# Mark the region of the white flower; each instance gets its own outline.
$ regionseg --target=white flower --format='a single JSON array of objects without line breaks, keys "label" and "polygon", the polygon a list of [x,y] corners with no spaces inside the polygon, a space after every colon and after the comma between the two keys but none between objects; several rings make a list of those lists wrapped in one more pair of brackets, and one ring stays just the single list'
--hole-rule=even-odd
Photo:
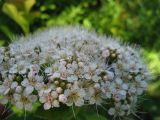
[{"label": "white flower", "polygon": [[142,94],[148,85],[148,80],[150,79],[150,75],[145,65],[141,59],[138,51],[128,46],[124,45],[109,37],[102,37],[97,35],[93,32],[90,32],[77,27],[56,27],[28,37],[23,37],[18,41],[11,43],[8,47],[0,48],[0,103],[7,104],[9,101],[18,107],[27,109],[31,111],[32,103],[36,101],[37,96],[39,97],[38,101],[43,105],[45,110],[55,107],[61,107],[62,103],[68,106],[74,105],[77,106],[81,106],[86,103],[91,104],[102,104],[107,101],[111,107],[108,111],[108,114],[114,116],[122,116],[129,115],[136,105],[138,96]]},{"label": "white flower", "polygon": [[84,105],[84,99],[83,99],[85,96],[85,91],[82,89],[76,88],[78,89],[68,89],[64,91],[64,95],[67,97],[67,103],[66,101],[67,106],[73,106],[71,105],[75,104],[75,106],[80,106]]},{"label": "white flower", "polygon": [[[29,94],[33,92],[35,88],[37,90],[41,89],[43,82],[41,77],[37,75],[31,77],[30,75],[28,79],[24,79],[21,83],[22,86],[25,87],[24,93],[25,92],[27,94]],[[31,71],[30,73],[32,73]]]},{"label": "white flower", "polygon": [[18,94],[15,93],[13,96],[15,103],[16,107],[20,109],[24,109],[29,111],[32,110],[33,106],[33,103],[36,102],[37,98],[37,96],[36,95],[32,95]]},{"label": "white flower", "polygon": [[9,72],[15,74],[13,73],[25,74],[27,71],[28,65],[29,64],[25,62],[27,61],[19,61],[18,63],[13,65],[13,66],[10,70]]},{"label": "white flower", "polygon": [[41,96],[44,94],[48,94],[49,93],[53,90],[55,89],[53,85],[50,85],[42,84],[40,89],[38,91],[38,95]]},{"label": "white flower", "polygon": [[[52,92],[46,93],[42,94],[39,99],[40,102],[43,103],[44,103],[44,109],[47,110],[51,108],[52,107],[59,107],[59,105],[58,101],[54,101],[56,100],[55,95],[55,92],[53,91]],[[51,93],[53,92],[54,92],[54,93]]]},{"label": "white flower", "polygon": [[55,72],[51,75],[50,80],[54,80],[56,78],[60,78],[60,73],[56,72]]},{"label": "white flower", "polygon": [[15,89],[17,86],[18,84],[15,80],[14,82],[8,79],[7,79],[3,81],[2,85],[0,85],[0,93],[4,95],[7,95],[10,91]]},{"label": "white flower", "polygon": [[99,105],[103,102],[102,98],[103,96],[102,95],[102,91],[99,89],[89,88],[89,90],[87,96],[89,96],[89,103],[91,104],[95,104]]},{"label": "white flower", "polygon": [[30,72],[33,73],[38,73],[40,69],[40,66],[37,64],[31,64],[29,67]]},{"label": "white flower", "polygon": [[67,76],[67,80],[70,82],[73,82],[78,80],[78,77],[76,75],[72,75],[68,77]]}]

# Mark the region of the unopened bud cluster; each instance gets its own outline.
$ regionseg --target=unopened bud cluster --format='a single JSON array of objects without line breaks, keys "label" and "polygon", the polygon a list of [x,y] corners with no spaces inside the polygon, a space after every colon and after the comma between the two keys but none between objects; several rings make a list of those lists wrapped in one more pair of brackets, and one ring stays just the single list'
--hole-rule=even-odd
[{"label": "unopened bud cluster", "polygon": [[11,44],[7,47],[0,48],[0,103],[6,104],[9,102],[21,109],[31,110],[34,102],[39,102],[43,105],[45,110],[64,105],[69,106],[75,105],[76,106],[82,106],[86,104],[94,104],[99,105],[108,104],[107,110],[109,115],[116,116],[125,116],[132,113],[137,102],[138,95],[141,95],[146,88],[149,77],[149,73],[139,55],[137,51],[130,47],[123,45],[111,38],[101,37],[92,32],[87,31],[77,27],[69,27],[65,28],[61,27],[59,28],[53,28],[40,33],[37,33],[26,38],[20,38],[20,40]]}]

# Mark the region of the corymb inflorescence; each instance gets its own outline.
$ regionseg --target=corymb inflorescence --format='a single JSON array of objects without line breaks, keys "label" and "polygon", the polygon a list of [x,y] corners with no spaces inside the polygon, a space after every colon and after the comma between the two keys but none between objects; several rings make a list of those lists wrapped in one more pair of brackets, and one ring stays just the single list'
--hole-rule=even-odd
[{"label": "corymb inflorescence", "polygon": [[33,104],[34,102],[38,102],[42,104],[45,110],[51,109],[55,107],[61,107],[62,105],[71,106],[82,106],[86,104],[91,104],[102,105],[107,103],[107,114],[111,116],[126,116],[132,113],[137,102],[138,96],[141,95],[146,88],[150,75],[138,52],[133,48],[126,45],[123,45],[117,41],[109,37],[98,36],[93,32],[88,31],[78,27],[55,27],[39,33],[36,33],[26,38],[22,37],[17,41],[12,43],[7,47],[0,48],[0,103],[5,104],[10,103],[21,109],[32,110]]}]

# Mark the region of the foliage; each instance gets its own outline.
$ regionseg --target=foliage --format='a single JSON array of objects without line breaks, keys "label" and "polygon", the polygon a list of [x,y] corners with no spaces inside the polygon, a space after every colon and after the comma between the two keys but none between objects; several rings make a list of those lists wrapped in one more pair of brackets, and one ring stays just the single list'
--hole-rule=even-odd
[{"label": "foliage", "polygon": [[[89,29],[95,30],[101,34],[110,35],[114,36],[119,37],[125,41],[123,42],[135,43],[143,47],[144,51],[145,58],[148,63],[151,70],[154,74],[154,79],[155,79],[148,89],[148,95],[150,102],[145,101],[142,106],[145,106],[144,111],[148,111],[151,116],[152,120],[159,120],[160,108],[157,101],[160,100],[160,83],[159,79],[160,69],[160,52],[158,52],[160,49],[160,34],[159,36],[160,28],[160,0],[130,0],[132,1],[124,0],[62,0],[45,0],[47,1],[41,0],[1,0],[0,3],[0,45],[8,45],[11,41],[14,36],[21,35],[26,35],[35,31],[43,29],[47,27],[61,25],[69,25],[67,24],[76,25],[81,25]],[[156,112],[154,111],[156,106]],[[153,103],[155,104],[148,104]]]}]

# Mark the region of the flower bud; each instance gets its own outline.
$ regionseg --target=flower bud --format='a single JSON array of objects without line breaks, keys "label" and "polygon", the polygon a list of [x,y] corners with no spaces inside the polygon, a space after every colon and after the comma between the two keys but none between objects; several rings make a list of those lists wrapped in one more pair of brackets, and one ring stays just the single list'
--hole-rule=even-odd
[{"label": "flower bud", "polygon": [[79,62],[78,65],[79,67],[83,67],[84,66],[83,62]]},{"label": "flower bud", "polygon": [[71,88],[72,84],[68,83],[66,86],[67,88]]},{"label": "flower bud", "polygon": [[51,95],[55,100],[58,96],[58,93],[56,91],[53,91],[52,90]]},{"label": "flower bud", "polygon": [[94,86],[94,88],[100,89],[98,88],[100,88],[100,84],[98,83],[97,82]]},{"label": "flower bud", "polygon": [[60,107],[59,102],[58,100],[54,100],[52,103],[53,107]]},{"label": "flower bud", "polygon": [[55,82],[54,80],[54,84],[57,85],[59,84],[59,81],[56,80]]},{"label": "flower bud", "polygon": [[56,88],[56,92],[60,94],[61,92],[62,94],[63,89],[61,87],[57,87],[59,88]]},{"label": "flower bud", "polygon": [[59,97],[59,101],[63,103],[66,103],[67,101],[67,99],[65,95],[64,94],[60,94]]}]

